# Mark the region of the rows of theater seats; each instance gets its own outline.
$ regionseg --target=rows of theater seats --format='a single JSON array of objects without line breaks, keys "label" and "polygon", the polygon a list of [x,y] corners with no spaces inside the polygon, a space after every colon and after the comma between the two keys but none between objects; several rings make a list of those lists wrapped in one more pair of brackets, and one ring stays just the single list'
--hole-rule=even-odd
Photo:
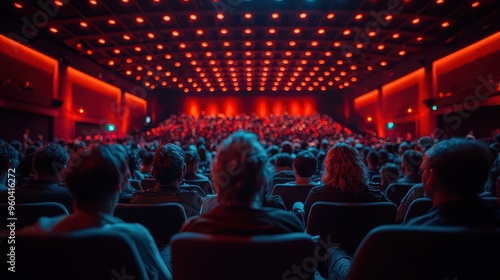
[{"label": "rows of theater seats", "polygon": [[[453,279],[446,277],[452,276],[456,279],[490,279],[485,277],[500,274],[493,270],[500,260],[500,231],[442,227],[423,228],[395,225],[396,209],[402,198],[413,184],[392,183],[385,191],[392,202],[350,203],[316,202],[305,219],[306,224],[305,233],[249,237],[212,236],[204,234],[177,233],[186,219],[186,213],[179,203],[166,203],[155,205],[138,205],[119,203],[114,214],[125,221],[140,223],[150,231],[158,247],[172,245],[174,279],[312,279],[316,268],[324,274],[326,249],[339,244],[355,257],[347,279],[431,279],[427,275],[436,275],[438,279]],[[70,279],[111,279],[126,276],[134,276],[138,279],[146,279],[144,268],[137,256],[135,245],[124,235],[90,230],[63,236],[40,236],[36,237],[16,236],[16,253],[17,279],[25,279],[26,273],[35,271],[41,275],[47,274],[56,279],[71,275]],[[63,205],[53,202],[38,203],[20,203],[15,206],[17,219],[16,229],[33,223],[41,216],[68,215],[68,210]],[[280,195],[291,212],[294,201],[304,202],[312,186],[289,186],[284,178],[273,182],[272,194]],[[410,206],[405,219],[424,214],[433,206],[429,198],[416,199]],[[183,187],[197,190],[204,195],[214,192],[211,186],[191,184]],[[10,231],[4,227],[0,245],[3,252],[9,252],[8,238]],[[8,203],[0,204],[0,219],[6,221]],[[490,207],[499,207],[495,198],[484,198]],[[147,189],[150,178],[140,183]]]}]

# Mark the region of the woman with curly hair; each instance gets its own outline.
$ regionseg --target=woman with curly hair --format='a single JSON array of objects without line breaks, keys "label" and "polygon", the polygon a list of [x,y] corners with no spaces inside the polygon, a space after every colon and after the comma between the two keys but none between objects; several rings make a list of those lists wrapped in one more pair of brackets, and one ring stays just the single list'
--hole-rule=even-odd
[{"label": "woman with curly hair", "polygon": [[341,142],[334,145],[328,152],[324,162],[324,173],[322,179],[323,185],[311,189],[305,203],[304,208],[306,218],[313,203],[320,201],[335,202],[367,202],[390,201],[380,190],[369,187],[368,183],[369,181],[367,168],[359,152],[344,142]]}]

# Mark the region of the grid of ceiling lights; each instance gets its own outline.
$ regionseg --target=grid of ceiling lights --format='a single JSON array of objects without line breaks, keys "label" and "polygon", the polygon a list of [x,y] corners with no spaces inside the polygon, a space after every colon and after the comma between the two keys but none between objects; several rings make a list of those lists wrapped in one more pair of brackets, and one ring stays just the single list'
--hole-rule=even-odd
[{"label": "grid of ceiling lights", "polygon": [[[350,52],[341,52],[346,57],[339,57],[330,50],[322,51],[322,57],[313,60],[309,59],[313,53],[308,50],[296,50],[297,42],[293,39],[287,42],[289,49],[279,54],[280,58],[275,58],[272,48],[277,42],[270,39],[265,39],[265,45],[269,50],[255,51],[251,50],[255,41],[247,40],[243,43],[246,49],[242,50],[242,59],[235,59],[236,54],[231,49],[231,37],[227,28],[220,28],[219,33],[228,39],[223,41],[224,50],[210,51],[210,41],[201,40],[200,47],[205,50],[203,59],[196,60],[192,52],[199,54],[199,51],[190,52],[188,43],[180,41],[176,42],[179,52],[162,54],[163,61],[159,61],[158,53],[152,54],[144,54],[145,64],[134,62],[132,58],[126,58],[123,74],[133,77],[147,88],[154,89],[160,86],[169,86],[176,87],[186,93],[208,91],[264,91],[268,90],[277,91],[326,91],[328,87],[336,86],[340,89],[346,88],[358,80],[355,74],[358,69],[357,65],[349,63],[354,54]],[[186,66],[194,69],[193,76],[187,77],[182,81],[176,74],[175,69],[186,73]],[[388,61],[382,60],[376,65],[365,65],[367,71],[371,71],[377,66],[384,67],[388,65]],[[266,33],[270,37],[284,27],[270,27]],[[181,35],[181,30],[171,30],[171,38],[176,41]],[[313,40],[308,43],[308,48],[313,50],[321,44],[317,40]],[[328,31],[324,28],[320,27],[315,30],[317,36],[324,36]],[[344,29],[341,34],[346,38],[354,36],[351,29]],[[251,28],[242,28],[243,36],[250,35],[256,31]],[[139,46],[135,46],[131,52],[141,56],[144,50]],[[290,33],[300,35],[302,31],[299,27],[290,27]],[[223,22],[225,17],[224,13],[215,13],[216,20]],[[121,60],[117,59],[110,59],[106,64],[111,67],[115,65]],[[271,19],[277,20],[281,16],[276,11],[269,14]],[[173,20],[171,15],[165,14],[161,19],[167,23]],[[195,30],[196,36],[201,37],[206,33],[202,28]],[[146,19],[142,17],[135,17],[136,24],[144,24]],[[194,12],[188,15],[190,21],[195,21],[199,18]],[[412,25],[418,25],[422,20],[417,17],[410,20]],[[341,49],[342,41],[331,42],[334,48]],[[334,20],[335,13],[328,13],[324,15],[327,20]],[[122,38],[124,42],[131,40],[132,34],[123,34]],[[252,13],[248,12],[243,14],[244,20],[249,20],[253,17]],[[395,50],[400,57],[406,55],[406,49]],[[308,13],[302,12],[297,15],[302,20],[307,19]],[[376,49],[382,52],[385,48],[385,44],[376,44]],[[152,32],[147,32],[146,37],[151,40],[157,36]],[[358,13],[353,18],[358,21],[363,19],[363,13]],[[98,38],[97,43],[104,46],[107,42],[104,38]],[[160,53],[164,48],[163,44],[157,42],[156,48]],[[361,49],[369,47],[358,42],[354,48]],[[443,21],[440,26],[445,29],[451,24],[447,21]],[[82,20],[79,27],[87,28],[90,24]],[[471,8],[479,7],[480,1],[471,2]],[[118,56],[123,51],[116,47],[112,52]],[[400,37],[400,33],[392,33],[391,38],[396,40]],[[173,65],[170,72],[164,65],[166,61]],[[374,31],[368,31],[367,36],[374,37],[378,34]],[[50,32],[58,34],[58,29],[54,27],[49,27]],[[258,61],[254,58],[257,52],[264,58]],[[99,5],[97,0],[89,0],[90,5]],[[183,66],[178,56],[184,56],[183,61],[189,64]],[[117,20],[109,19],[107,24],[115,25]],[[391,21],[394,17],[390,14],[385,17],[386,21]],[[422,36],[414,38],[418,43],[424,40]],[[62,6],[64,2],[55,0],[55,5]],[[89,55],[95,53],[90,49],[84,51]],[[443,4],[445,0],[436,0],[437,5]],[[223,59],[217,59],[217,55],[222,52]],[[22,8],[21,4],[15,3],[16,8]],[[77,44],[77,49],[82,49],[82,44]],[[161,0],[153,0],[156,4]],[[209,65],[201,65],[207,61]],[[124,4],[129,0],[122,0]],[[353,71],[348,74],[347,69]]]}]

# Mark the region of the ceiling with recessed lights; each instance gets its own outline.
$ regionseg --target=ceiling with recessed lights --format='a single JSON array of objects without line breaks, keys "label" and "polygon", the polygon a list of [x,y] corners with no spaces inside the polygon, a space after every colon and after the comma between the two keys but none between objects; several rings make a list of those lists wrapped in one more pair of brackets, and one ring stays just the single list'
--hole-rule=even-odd
[{"label": "ceiling with recessed lights", "polygon": [[44,17],[47,21],[40,29],[39,35],[61,42],[83,56],[135,83],[150,89],[170,88],[189,93],[221,92],[326,91],[351,87],[378,71],[403,63],[408,56],[423,50],[426,45],[440,43],[478,21],[496,15],[500,1],[415,0],[242,0],[134,0],[12,1],[1,2],[0,8],[21,25],[23,17],[43,23]]}]

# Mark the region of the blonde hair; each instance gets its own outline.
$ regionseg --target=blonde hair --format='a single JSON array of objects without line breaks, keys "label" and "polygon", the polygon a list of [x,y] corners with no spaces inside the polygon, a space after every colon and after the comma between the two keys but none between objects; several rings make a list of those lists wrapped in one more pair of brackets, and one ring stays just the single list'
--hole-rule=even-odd
[{"label": "blonde hair", "polygon": [[342,142],[341,142],[334,145],[328,152],[324,162],[325,169],[322,179],[326,188],[336,189],[344,192],[348,192],[356,195],[367,189],[368,175],[366,167],[359,152],[358,152],[352,147]]}]

